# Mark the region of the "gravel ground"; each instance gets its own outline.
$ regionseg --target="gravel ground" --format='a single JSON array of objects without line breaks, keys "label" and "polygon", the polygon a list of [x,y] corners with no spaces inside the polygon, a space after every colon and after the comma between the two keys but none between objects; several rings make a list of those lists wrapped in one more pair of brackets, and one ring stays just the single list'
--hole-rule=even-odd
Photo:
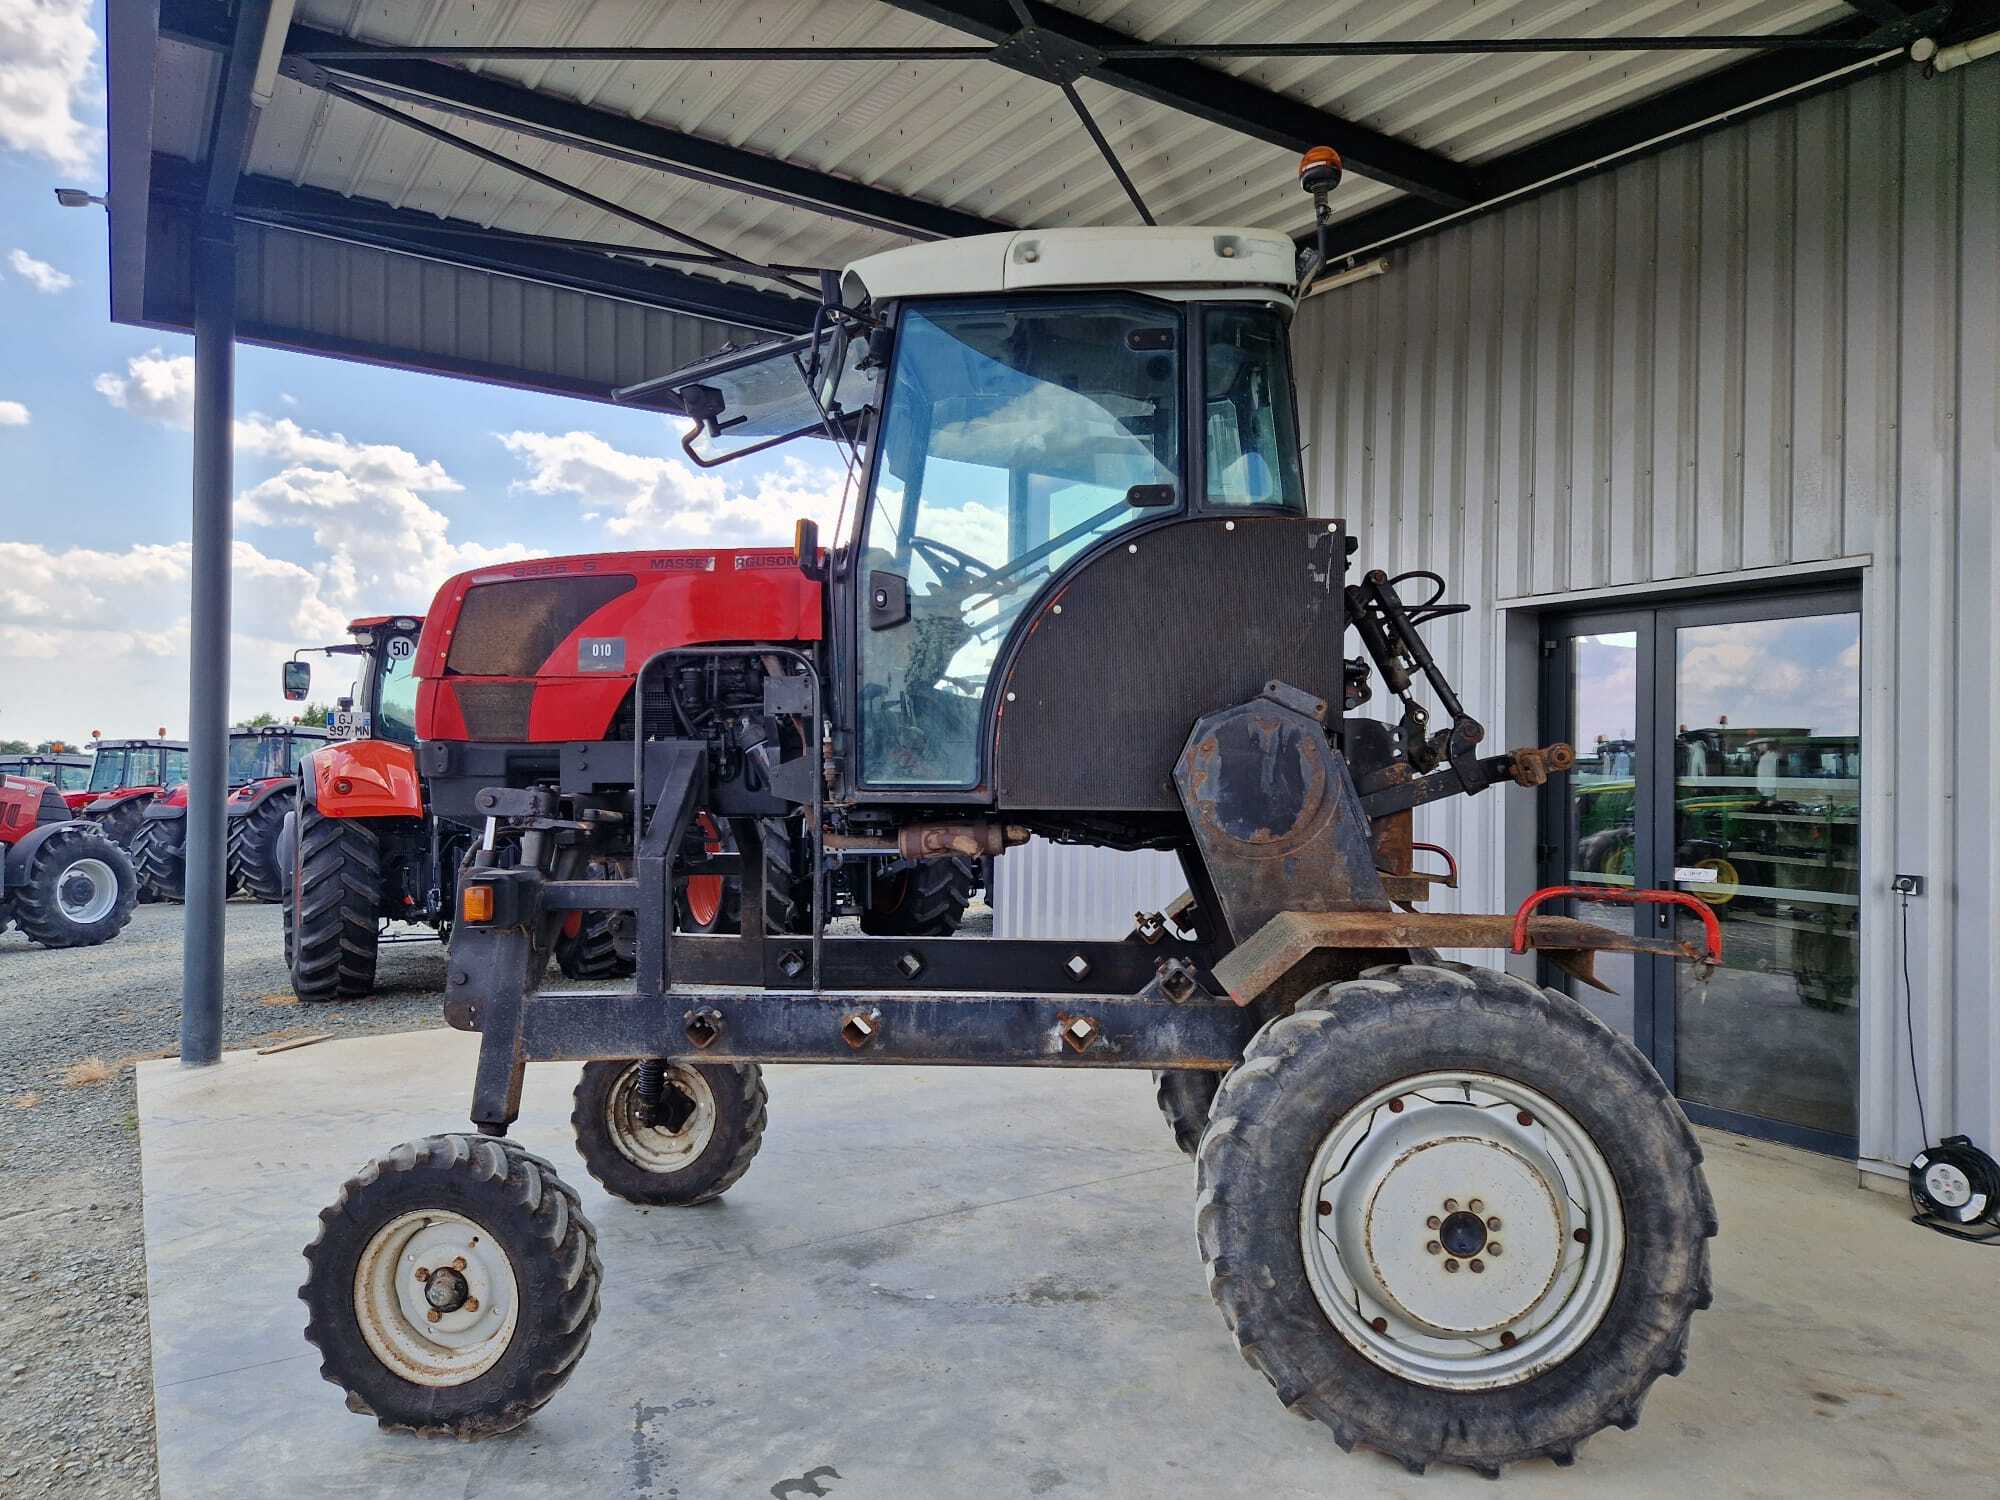
[{"label": "gravel ground", "polygon": [[[0,1496],[150,1497],[156,1489],[134,1064],[176,1047],[183,908],[149,904],[115,941],[91,950],[43,950],[12,931],[0,936],[0,1243],[7,1247],[0,1282]],[[293,997],[282,955],[278,908],[236,901],[227,907],[224,1045],[235,1049],[317,1032],[360,1034],[437,1027],[444,951],[432,942],[384,948],[378,996],[359,1002],[304,1008]]]},{"label": "gravel ground", "polygon": [[[149,904],[116,940],[93,950],[43,950],[12,931],[0,935],[0,1246],[0,1497],[151,1497],[157,1494],[134,1063],[174,1053],[177,1042],[183,908]],[[443,948],[427,941],[383,948],[376,995],[363,1001],[303,1007],[292,993],[282,954],[279,909],[238,900],[226,908],[224,1047],[260,1046],[319,1032],[354,1036],[440,1026]],[[979,904],[967,913],[964,934],[990,934],[991,912]]]}]

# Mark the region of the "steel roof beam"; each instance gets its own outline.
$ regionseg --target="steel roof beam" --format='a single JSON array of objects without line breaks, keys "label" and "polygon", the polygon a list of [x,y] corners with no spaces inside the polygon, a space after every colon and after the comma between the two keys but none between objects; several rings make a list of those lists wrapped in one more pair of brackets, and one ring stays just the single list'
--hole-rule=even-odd
[{"label": "steel roof beam", "polygon": [[[808,330],[816,305],[811,301],[653,266],[618,255],[537,242],[538,236],[514,235],[266,177],[245,176],[239,185],[234,215],[300,233],[601,295],[632,303],[765,332],[794,333]],[[178,158],[155,154],[150,165],[155,202],[197,213],[203,197],[200,168]],[[629,254],[643,257],[644,248],[634,247]]]},{"label": "steel roof beam", "polygon": [[257,112],[251,93],[261,40],[270,15],[270,0],[243,0],[236,14],[233,36],[225,56],[222,87],[213,118],[207,153],[206,211],[226,216],[249,149]]},{"label": "steel roof beam", "polygon": [[1865,40],[1874,44],[1858,59],[1838,62],[1806,50],[1780,50],[1742,61],[1482,165],[1483,200],[1457,212],[1405,199],[1332,225],[1329,238],[1329,272],[1335,259],[1366,253],[1534,195],[1549,188],[1676,145],[1768,110],[1853,81],[1897,63],[1903,45],[1943,18],[1950,7],[1939,6],[1882,28],[1858,16],[1813,34],[1827,42]]},{"label": "steel roof beam", "polygon": [[[395,95],[597,155],[699,181],[900,236],[933,239],[1012,229],[1016,226],[587,105],[445,64],[376,53],[381,50],[295,21],[288,34],[286,55],[339,53],[339,60],[320,64],[335,73]],[[161,0],[161,35],[166,39],[211,50],[220,50],[228,40],[211,7],[189,0]]]},{"label": "steel roof beam", "polygon": [[[1139,39],[1038,2],[1029,6],[1037,31],[1093,55],[1080,75],[1252,138],[1298,152],[1317,145],[1333,145],[1351,170],[1450,209],[1462,208],[1482,196],[1473,171],[1442,156],[1287,96],[1193,61],[1174,58],[1147,60],[1108,56],[1106,50],[1144,47]],[[1023,35],[1006,0],[884,0],[896,8],[996,44],[1008,43]],[[1041,76],[1018,51],[992,60],[1032,76]]]}]

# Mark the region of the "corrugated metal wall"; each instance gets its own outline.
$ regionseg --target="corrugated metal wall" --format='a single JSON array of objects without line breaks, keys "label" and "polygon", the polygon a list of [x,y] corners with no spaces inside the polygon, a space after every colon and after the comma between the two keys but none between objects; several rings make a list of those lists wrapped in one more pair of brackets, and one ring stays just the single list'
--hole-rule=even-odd
[{"label": "corrugated metal wall", "polygon": [[[1926,874],[1930,893],[1913,906],[1910,958],[1918,1064],[1932,1128],[2000,1139],[2000,830],[1994,783],[2000,775],[2000,559],[1994,527],[2000,496],[2000,64],[1924,81],[1913,71],[1869,81],[1518,205],[1395,251],[1390,274],[1310,299],[1298,320],[1296,355],[1315,509],[1347,517],[1367,566],[1438,568],[1473,608],[1433,637],[1465,700],[1509,744],[1535,729],[1533,670],[1522,665],[1523,602],[1852,559],[1862,579],[1865,766],[1861,1156],[1904,1160],[1919,1140],[1903,1026],[1896,906],[1887,884],[1896,869]],[[1427,809],[1425,835],[1458,850],[1467,875],[1462,904],[1492,909],[1522,895],[1532,876],[1530,799],[1500,791]]]}]

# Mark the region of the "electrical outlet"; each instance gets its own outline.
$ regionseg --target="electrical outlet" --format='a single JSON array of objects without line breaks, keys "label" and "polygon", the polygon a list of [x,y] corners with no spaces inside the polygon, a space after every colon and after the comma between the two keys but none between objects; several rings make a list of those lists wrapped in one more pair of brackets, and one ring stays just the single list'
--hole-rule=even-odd
[{"label": "electrical outlet", "polygon": [[1924,895],[1925,881],[1921,875],[1900,873],[1893,876],[1891,888],[1893,892],[1905,896],[1920,896]]}]

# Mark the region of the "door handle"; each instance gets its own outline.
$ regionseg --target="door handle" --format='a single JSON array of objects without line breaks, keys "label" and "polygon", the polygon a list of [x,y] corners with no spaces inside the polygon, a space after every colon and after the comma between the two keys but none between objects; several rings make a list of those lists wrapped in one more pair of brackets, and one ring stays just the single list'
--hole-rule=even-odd
[{"label": "door handle", "polygon": [[905,623],[910,617],[908,584],[906,577],[888,571],[874,570],[869,573],[868,622],[870,630],[881,630]]}]

